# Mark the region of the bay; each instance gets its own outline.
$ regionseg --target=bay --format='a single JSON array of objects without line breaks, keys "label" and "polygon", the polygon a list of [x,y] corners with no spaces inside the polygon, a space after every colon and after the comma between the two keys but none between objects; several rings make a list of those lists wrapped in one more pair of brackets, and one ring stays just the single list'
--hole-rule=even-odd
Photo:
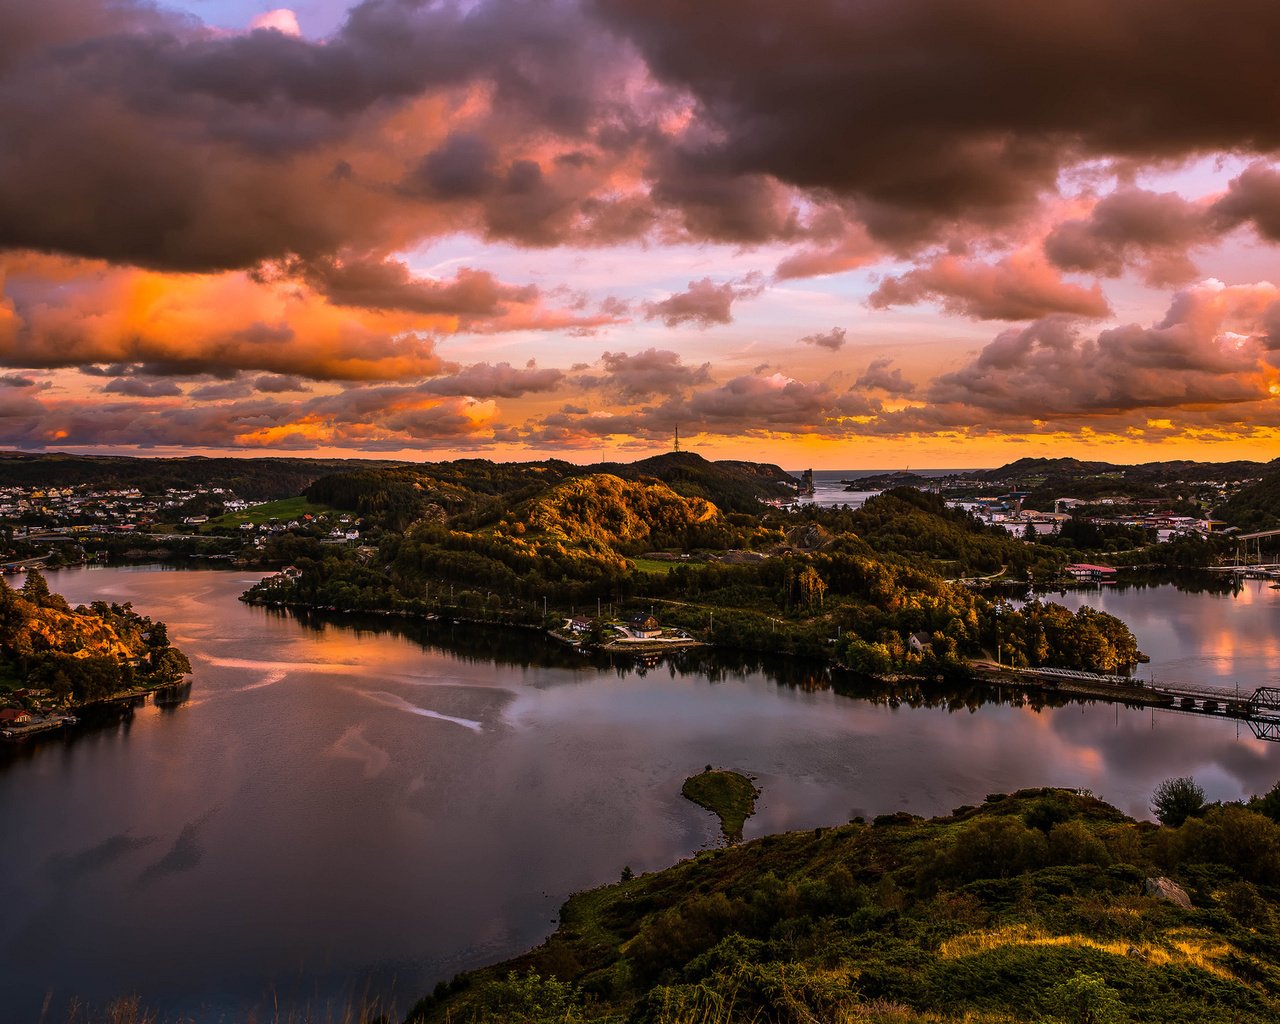
[{"label": "bay", "polygon": [[[19,1019],[33,1019],[49,993],[55,1008],[72,996],[97,1003],[134,992],[149,1006],[214,1022],[251,1009],[342,1007],[372,994],[395,999],[401,1012],[438,980],[533,946],[553,928],[558,906],[570,892],[617,879],[623,867],[654,870],[718,841],[716,820],[679,796],[681,781],[708,763],[752,773],[764,792],[745,836],[831,824],[901,809],[928,816],[1028,785],[1083,787],[1143,818],[1153,786],[1172,775],[1194,775],[1215,800],[1265,792],[1280,776],[1280,745],[1261,742],[1232,722],[1094,704],[1044,708],[959,698],[920,708],[836,692],[826,671],[813,665],[720,652],[698,653],[652,667],[587,660],[528,632],[401,626],[390,620],[323,619],[246,606],[237,600],[254,574],[115,568],[50,572],[50,585],[73,601],[132,601],[139,611],[164,619],[196,670],[192,700],[176,708],[147,707],[65,737],[0,752],[0,868],[6,881],[0,927],[0,1002]],[[1190,593],[1167,586],[1070,593],[1057,600],[1095,603],[1131,622],[1155,672],[1272,683],[1280,672],[1276,635],[1280,591],[1248,582],[1233,593]]]}]

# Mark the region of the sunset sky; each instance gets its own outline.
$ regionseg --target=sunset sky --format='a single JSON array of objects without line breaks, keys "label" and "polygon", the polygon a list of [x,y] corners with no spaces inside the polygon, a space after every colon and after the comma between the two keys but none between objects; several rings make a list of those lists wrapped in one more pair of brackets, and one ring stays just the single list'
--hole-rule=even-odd
[{"label": "sunset sky", "polygon": [[1280,4],[1266,0],[805,0],[634,0],[423,2],[314,0],[279,9],[252,0],[0,0],[0,446],[28,450],[450,457],[632,459],[668,449],[674,428],[700,454],[820,468],[979,467],[1032,454],[1112,460],[1272,458],[1280,454],[1280,85],[1274,66]]}]

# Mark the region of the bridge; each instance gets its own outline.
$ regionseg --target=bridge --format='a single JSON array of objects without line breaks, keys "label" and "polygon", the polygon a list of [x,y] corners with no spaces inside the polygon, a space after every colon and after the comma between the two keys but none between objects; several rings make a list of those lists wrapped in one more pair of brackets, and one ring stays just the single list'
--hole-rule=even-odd
[{"label": "bridge", "polygon": [[1011,682],[1069,695],[1146,706],[1166,711],[1245,721],[1258,739],[1280,743],[1280,687],[1258,687],[1252,692],[1198,685],[1137,679],[1130,677],[1054,668],[1020,669],[983,662],[974,666],[985,675],[998,677],[989,681]]}]

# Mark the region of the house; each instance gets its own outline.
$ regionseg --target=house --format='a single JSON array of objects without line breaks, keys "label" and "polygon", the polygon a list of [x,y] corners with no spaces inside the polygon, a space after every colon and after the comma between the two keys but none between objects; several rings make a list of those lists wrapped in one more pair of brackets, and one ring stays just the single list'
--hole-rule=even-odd
[{"label": "house", "polygon": [[568,627],[571,632],[578,634],[589,633],[593,625],[593,620],[587,617],[578,616],[568,620]]},{"label": "house", "polygon": [[932,634],[925,632],[915,632],[907,639],[907,647],[910,652],[917,654],[923,654],[931,650]]},{"label": "house", "polygon": [[652,614],[636,616],[629,622],[629,629],[633,637],[644,639],[655,638],[659,636],[662,630],[660,624]]},{"label": "house", "polygon": [[1066,572],[1077,580],[1092,582],[1114,582],[1116,569],[1109,567],[1084,563],[1067,565]]},{"label": "house", "polygon": [[31,714],[25,710],[12,708],[0,709],[0,726],[22,725],[29,723],[32,719]]}]

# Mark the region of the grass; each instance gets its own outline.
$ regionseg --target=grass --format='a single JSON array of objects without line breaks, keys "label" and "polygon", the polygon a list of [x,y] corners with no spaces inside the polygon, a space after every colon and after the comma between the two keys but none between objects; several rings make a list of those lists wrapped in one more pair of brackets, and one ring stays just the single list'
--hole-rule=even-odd
[{"label": "grass", "polygon": [[216,528],[225,528],[236,529],[245,522],[257,525],[263,525],[274,519],[285,521],[298,518],[307,514],[316,515],[332,511],[328,506],[311,503],[303,495],[293,498],[283,499],[255,506],[240,512],[227,513],[211,520],[201,526],[201,532],[209,532]]},{"label": "grass", "polygon": [[745,821],[754,813],[755,801],[760,792],[747,777],[733,771],[709,769],[685,780],[681,792],[686,798],[716,814],[720,818],[722,831],[729,842],[734,843],[741,840]]},{"label": "grass", "polygon": [[637,557],[630,559],[637,571],[658,575],[663,575],[669,573],[678,565],[687,563]]}]

